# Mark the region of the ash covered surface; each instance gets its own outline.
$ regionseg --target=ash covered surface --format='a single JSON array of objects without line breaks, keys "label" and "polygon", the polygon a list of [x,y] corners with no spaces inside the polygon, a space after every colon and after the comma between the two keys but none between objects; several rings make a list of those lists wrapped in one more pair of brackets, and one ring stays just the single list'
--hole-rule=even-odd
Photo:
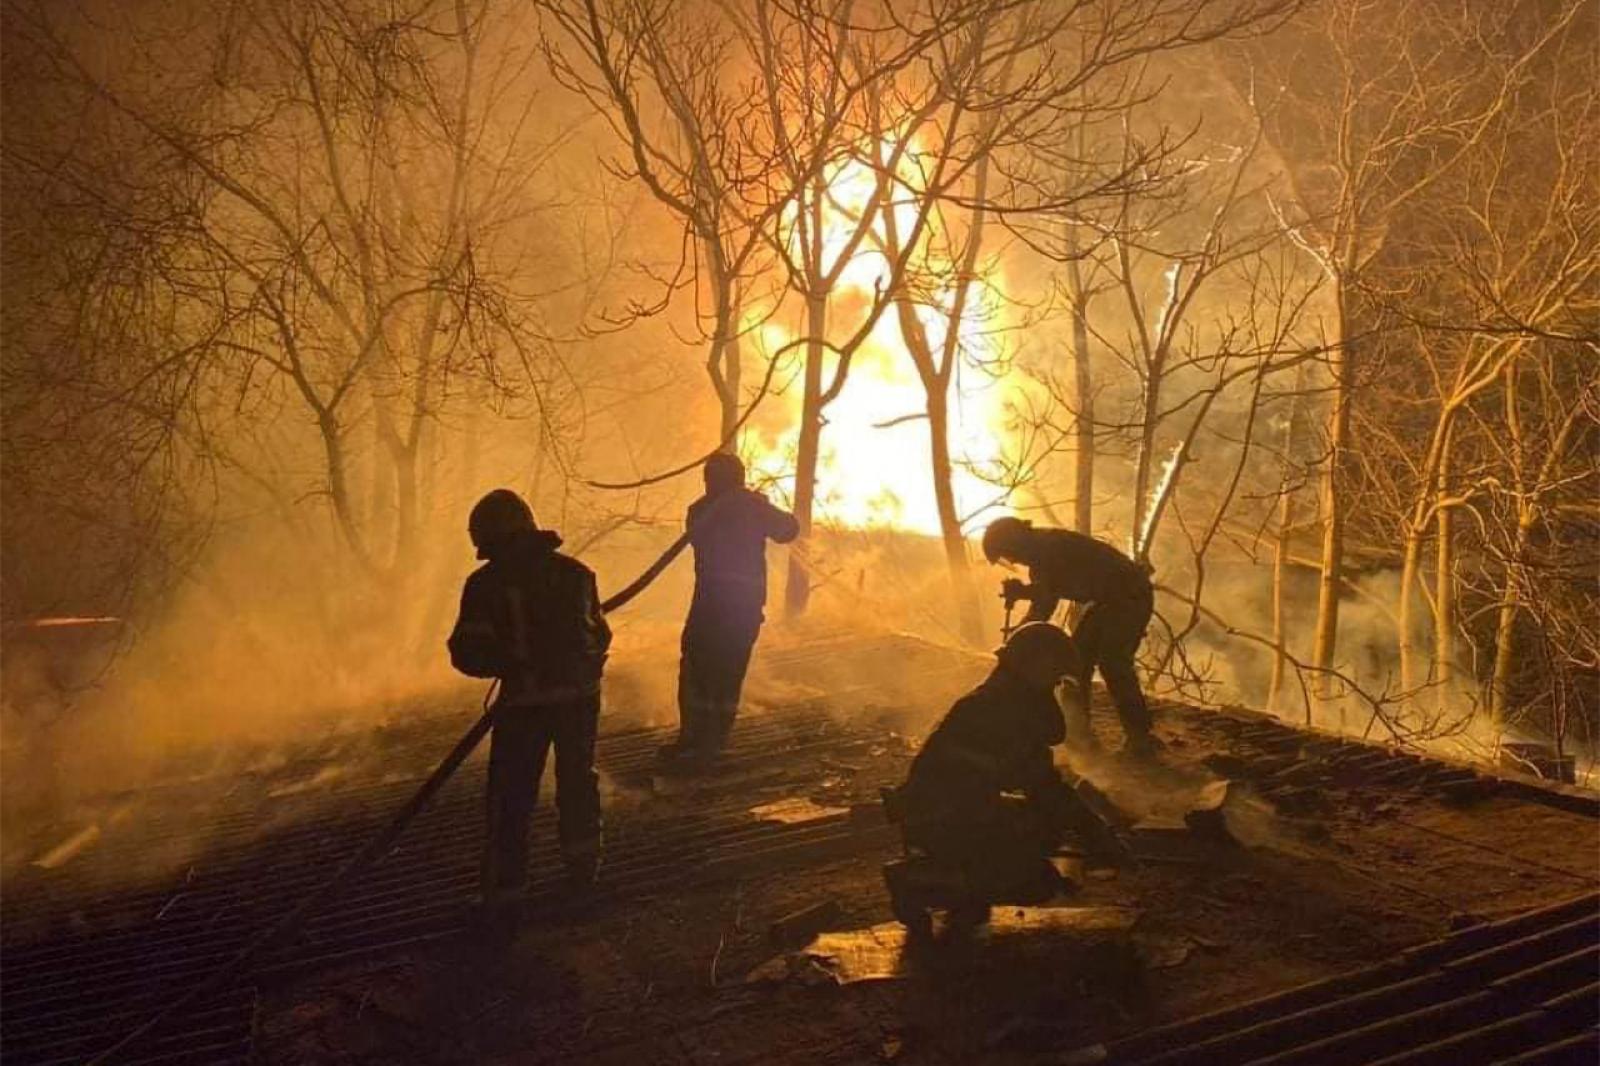
[{"label": "ash covered surface", "polygon": [[[901,780],[919,735],[987,668],[987,659],[898,636],[774,642],[759,657],[728,768],[706,780],[662,780],[651,771],[660,728],[609,728],[599,758],[607,784],[607,862],[595,903],[578,909],[556,900],[553,829],[548,809],[536,820],[534,906],[516,948],[488,959],[462,936],[481,843],[482,756],[475,758],[376,869],[233,989],[174,1021],[136,1057],[164,1061],[353,1062],[1009,1062],[1116,1043],[1150,1028],[1375,964],[1456,930],[1591,893],[1599,882],[1600,821],[1583,797],[1501,782],[1444,764],[1295,731],[1264,718],[1161,706],[1156,727],[1168,748],[1156,768],[1107,757],[1079,766],[1121,810],[1138,863],[1087,875],[1067,906],[1133,916],[1114,950],[1082,951],[1049,920],[998,920],[987,935],[942,941],[900,959],[885,977],[841,984],[822,969],[772,965],[796,952],[772,937],[788,916],[816,913],[837,945],[891,921],[879,869],[899,848],[873,804],[880,786]],[[460,715],[430,717],[273,756],[223,789],[179,778],[137,796],[108,797],[8,845],[4,905],[4,1061],[82,1061],[227,954],[363,843],[467,723]],[[1095,709],[1114,745],[1114,715]]]}]

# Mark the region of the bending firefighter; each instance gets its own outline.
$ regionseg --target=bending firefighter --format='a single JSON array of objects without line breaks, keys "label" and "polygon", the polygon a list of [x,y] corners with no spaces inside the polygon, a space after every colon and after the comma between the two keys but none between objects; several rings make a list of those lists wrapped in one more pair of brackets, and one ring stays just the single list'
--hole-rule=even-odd
[{"label": "bending firefighter", "polygon": [[1062,780],[1052,760],[1051,747],[1063,739],[1066,724],[1053,692],[1060,681],[1079,667],[1071,637],[1052,624],[1038,622],[1021,625],[997,653],[998,664],[982,685],[956,702],[914,758],[906,784],[885,795],[888,814],[901,826],[909,858],[884,868],[896,916],[916,932],[928,930],[927,908],[945,906],[954,924],[979,924],[988,918],[990,904],[1040,902],[1052,896],[1061,882],[1047,860],[1068,828],[1080,833],[1089,849],[1103,855],[1116,849],[1116,839]]},{"label": "bending firefighter", "polygon": [[678,692],[680,728],[677,740],[661,750],[663,760],[690,768],[711,763],[722,753],[736,717],[745,674],[763,621],[766,596],[765,541],[788,543],[799,534],[795,517],[744,486],[745,470],[737,456],[718,452],[703,464],[705,494],[688,508],[686,522],[695,559],[695,583],[691,605],[682,634]]},{"label": "bending firefighter", "polygon": [[1075,711],[1068,729],[1069,742],[1078,746],[1095,746],[1088,713],[1093,672],[1097,667],[1119,715],[1130,754],[1149,755],[1157,745],[1151,735],[1151,714],[1141,690],[1134,659],[1153,613],[1153,591],[1148,570],[1109,544],[1082,534],[1062,529],[1037,529],[1025,520],[1009,517],[995,520],[983,534],[983,549],[988,561],[1027,565],[1029,582],[1008,578],[1001,587],[1008,601],[1020,599],[1032,601],[1025,621],[1049,621],[1062,599],[1089,604],[1072,631],[1081,661],[1073,678],[1078,689]]},{"label": "bending firefighter", "polygon": [[515,924],[527,882],[528,830],[548,752],[554,747],[560,848],[570,886],[585,890],[595,880],[601,849],[601,813],[594,751],[600,704],[602,672],[612,634],[601,612],[594,573],[581,563],[557,551],[562,539],[555,532],[538,528],[528,504],[512,490],[498,489],[483,497],[470,513],[468,531],[479,558],[487,561],[465,581],[458,620],[447,642],[454,667],[472,677],[500,679],[490,751],[487,796],[488,832],[481,877],[484,917],[491,922]]}]

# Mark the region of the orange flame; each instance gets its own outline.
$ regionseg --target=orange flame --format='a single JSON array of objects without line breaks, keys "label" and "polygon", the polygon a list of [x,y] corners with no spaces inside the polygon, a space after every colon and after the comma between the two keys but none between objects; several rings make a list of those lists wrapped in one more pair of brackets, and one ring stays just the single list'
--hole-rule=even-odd
[{"label": "orange flame", "polygon": [[[933,484],[926,394],[892,311],[883,315],[853,359],[841,394],[826,408],[819,456],[814,519],[818,525],[847,528],[890,528],[935,535],[940,531]],[[973,471],[1000,471],[1013,436],[1008,400],[1025,384],[1012,372],[996,377],[971,368],[972,361],[994,361],[1000,354],[995,334],[1006,313],[992,287],[973,285],[959,326],[965,371],[958,369],[949,402],[952,487],[959,515],[967,519],[1001,504],[1002,489]],[[773,484],[792,496],[802,397],[795,382],[781,396],[781,415],[747,431],[741,447],[755,480]],[[868,209],[876,184],[871,167],[853,160],[840,166],[828,181],[828,201],[822,209],[824,267],[832,266],[846,250],[856,219]],[[882,219],[841,270],[830,308],[869,307],[876,289],[887,284],[890,266],[882,250]],[[947,289],[916,310],[934,350],[943,344],[954,293]],[[794,341],[800,330],[773,320],[754,330],[755,347],[766,354]],[[899,232],[904,235],[916,220],[908,189],[893,196]],[[836,362],[829,353],[825,381]]]}]

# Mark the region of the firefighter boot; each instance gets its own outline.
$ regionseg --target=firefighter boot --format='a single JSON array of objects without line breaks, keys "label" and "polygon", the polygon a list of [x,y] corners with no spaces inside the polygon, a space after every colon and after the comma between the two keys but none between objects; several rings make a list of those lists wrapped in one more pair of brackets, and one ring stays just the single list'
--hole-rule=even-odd
[{"label": "firefighter boot", "polygon": [[597,883],[601,854],[601,841],[599,837],[573,843],[563,847],[564,882],[568,893],[574,897],[584,897],[591,893]]},{"label": "firefighter boot", "polygon": [[932,909],[946,905],[953,896],[959,896],[965,886],[926,858],[918,856],[894,861],[885,865],[883,870],[893,916],[905,926],[910,937],[925,939],[932,935]]},{"label": "firefighter boot", "polygon": [[968,899],[951,906],[947,912],[947,922],[950,930],[968,932],[981,928],[990,922],[992,910],[991,904],[985,901],[974,899]]}]

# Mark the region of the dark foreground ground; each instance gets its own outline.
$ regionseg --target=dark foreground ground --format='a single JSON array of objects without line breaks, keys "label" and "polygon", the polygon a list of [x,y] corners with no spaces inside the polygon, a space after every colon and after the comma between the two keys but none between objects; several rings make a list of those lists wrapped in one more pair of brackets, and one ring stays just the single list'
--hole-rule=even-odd
[{"label": "dark foreground ground", "polygon": [[[1438,978],[1435,954],[1397,952],[1459,932],[1452,958],[1492,943],[1529,941],[1525,930],[1498,935],[1485,923],[1594,892],[1600,879],[1600,822],[1593,799],[1289,730],[1257,717],[1163,707],[1157,729],[1169,746],[1160,767],[1140,769],[1110,757],[1085,769],[1123,810],[1137,861],[1083,874],[1081,891],[1043,910],[1000,910],[989,932],[908,951],[891,922],[879,869],[898,849],[874,802],[880,785],[898,780],[932,714],[985,670],[985,662],[902,637],[767,646],[728,769],[701,782],[662,780],[650,772],[658,731],[616,728],[602,743],[610,825],[604,888],[590,907],[572,907],[541,877],[523,938],[509,951],[483,953],[463,933],[479,848],[482,758],[475,759],[386,859],[293,943],[272,951],[234,986],[174,1020],[126,1061],[305,1063],[936,1063],[1066,1061],[1106,1043],[1113,1062],[1137,1057],[1127,1039],[1177,1020],[1366,967],[1399,967],[1403,994],[1335,991],[1338,1033],[1434,1011],[1406,1024],[1422,1044],[1499,1018],[1575,987],[1579,1040],[1560,1061],[1596,1061],[1590,1008],[1600,1000],[1600,936],[1592,932],[1595,904],[1577,904],[1578,926]],[[349,855],[402,799],[468,719],[448,714],[262,756],[257,766],[176,774],[163,788],[82,805],[68,821],[6,843],[2,1058],[13,1064],[82,1061],[228,953]],[[1553,1007],[1503,1033],[1494,1053],[1442,1053],[1427,1062],[1495,1061],[1544,1041]],[[1252,1062],[1330,1031],[1327,1019],[1299,1043],[1225,1043],[1172,1061]],[[1280,1061],[1375,1061],[1404,1046],[1386,1036],[1374,1043],[1331,1045]],[[1233,781],[1221,818],[1192,831],[1181,817],[1215,780]],[[543,873],[553,874],[548,811],[537,822]],[[1533,968],[1509,993],[1479,986]],[[811,908],[786,941],[773,926]],[[1097,721],[1115,747],[1114,720]]]}]

